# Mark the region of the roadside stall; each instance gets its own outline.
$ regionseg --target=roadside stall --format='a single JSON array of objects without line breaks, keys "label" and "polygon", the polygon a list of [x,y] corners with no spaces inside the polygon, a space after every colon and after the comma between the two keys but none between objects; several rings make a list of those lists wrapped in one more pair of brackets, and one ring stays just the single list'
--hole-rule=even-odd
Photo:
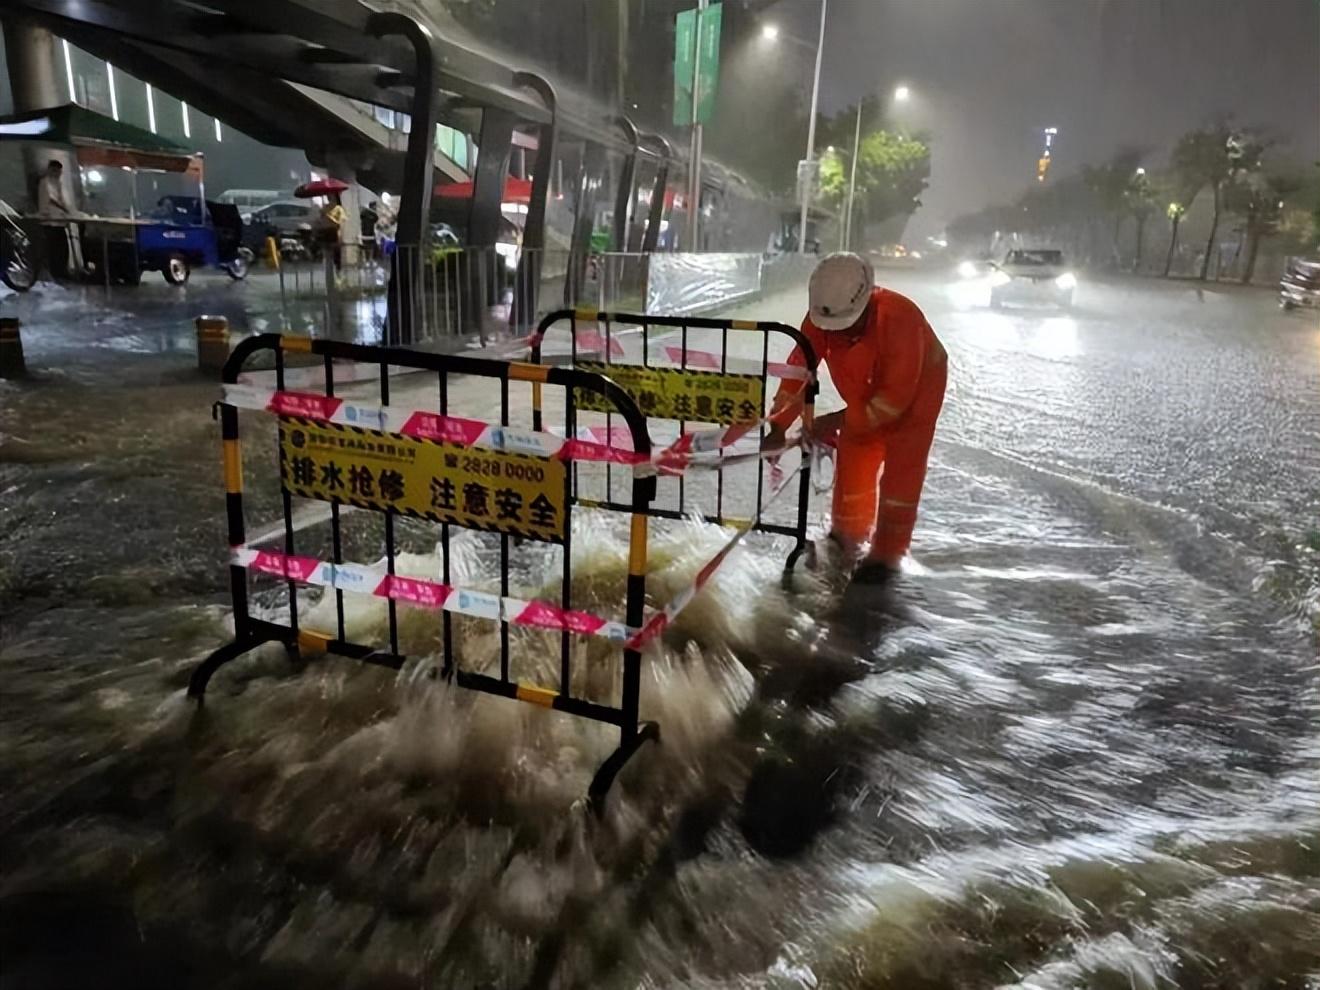
[{"label": "roadside stall", "polygon": [[[72,149],[82,178],[100,170],[122,170],[129,175],[130,199],[126,216],[103,216],[75,211],[67,218],[31,215],[25,218],[25,226],[66,227],[74,277],[106,283],[137,284],[143,271],[159,271],[171,285],[186,282],[194,266],[219,267],[235,279],[245,278],[251,253],[241,247],[242,224],[236,206],[205,201],[203,156],[150,132],[72,104],[0,117],[0,142],[26,142]],[[138,176],[142,172],[180,175],[193,195],[164,195],[144,213],[138,202]]]}]

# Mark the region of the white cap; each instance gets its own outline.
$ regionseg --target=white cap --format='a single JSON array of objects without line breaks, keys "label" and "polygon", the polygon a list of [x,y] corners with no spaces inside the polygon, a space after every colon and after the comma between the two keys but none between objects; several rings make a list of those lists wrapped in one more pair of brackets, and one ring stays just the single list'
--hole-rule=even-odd
[{"label": "white cap", "polygon": [[862,314],[869,301],[874,284],[874,272],[871,264],[860,255],[849,252],[836,252],[828,255],[820,261],[809,279],[809,318],[818,329],[829,331],[843,330],[852,326]]}]

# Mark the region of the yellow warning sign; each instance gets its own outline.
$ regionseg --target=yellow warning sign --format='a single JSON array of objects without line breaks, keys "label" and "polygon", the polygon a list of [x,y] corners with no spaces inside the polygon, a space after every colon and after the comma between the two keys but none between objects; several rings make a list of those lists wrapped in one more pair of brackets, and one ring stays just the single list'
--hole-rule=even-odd
[{"label": "yellow warning sign", "polygon": [[[763,405],[763,386],[760,376],[663,367],[658,368],[578,361],[575,368],[608,376],[631,396],[645,416],[729,425],[754,422],[761,418]],[[613,406],[596,393],[578,389],[576,401],[579,409],[614,412]]]},{"label": "yellow warning sign", "polygon": [[280,423],[281,472],[283,487],[294,495],[400,514],[477,529],[502,532],[548,542],[563,542],[568,516],[565,501],[566,465],[558,459],[467,447],[348,426],[282,417]]}]

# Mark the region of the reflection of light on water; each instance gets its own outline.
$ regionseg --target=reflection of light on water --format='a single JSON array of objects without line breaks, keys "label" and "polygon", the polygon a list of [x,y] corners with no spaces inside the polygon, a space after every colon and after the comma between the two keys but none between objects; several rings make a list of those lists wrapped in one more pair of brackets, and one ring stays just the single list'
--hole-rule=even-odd
[{"label": "reflection of light on water", "polygon": [[355,329],[355,338],[367,342],[375,342],[377,328],[383,327],[386,311],[386,299],[382,296],[373,294],[361,296],[352,303],[353,310],[351,327]]},{"label": "reflection of light on water", "polygon": [[989,278],[969,278],[950,282],[946,289],[946,294],[952,305],[961,310],[987,306],[989,302]]},{"label": "reflection of light on water", "polygon": [[992,351],[1025,352],[1048,359],[1058,359],[1078,356],[1081,352],[1077,322],[1070,316],[1039,317],[1029,311],[1015,310],[1001,312],[986,308],[976,313],[974,319],[974,341],[977,346]]},{"label": "reflection of light on water", "polygon": [[1015,348],[1019,343],[1019,335],[1014,320],[1003,314],[988,310],[977,317],[977,341],[996,349]]},{"label": "reflection of light on water", "polygon": [[1081,353],[1076,322],[1072,317],[1066,316],[1045,318],[1030,336],[1028,343],[1031,351],[1049,358],[1075,357]]}]

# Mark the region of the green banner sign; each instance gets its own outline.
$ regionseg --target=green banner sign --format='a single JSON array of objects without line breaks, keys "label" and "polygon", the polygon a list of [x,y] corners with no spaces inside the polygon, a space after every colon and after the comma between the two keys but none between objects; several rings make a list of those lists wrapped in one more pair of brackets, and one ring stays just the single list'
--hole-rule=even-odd
[{"label": "green banner sign", "polygon": [[[722,4],[713,3],[703,11],[692,9],[681,12],[675,18],[675,33],[673,123],[677,126],[688,126],[694,123],[707,124],[713,115],[718,81]],[[695,118],[693,107],[694,74],[696,83]],[[700,16],[700,29],[698,33],[698,16]]]},{"label": "green banner sign", "polygon": [[698,91],[696,101],[696,123],[707,124],[713,116],[718,79],[720,38],[722,17],[722,3],[713,3],[701,14],[699,40]]}]

